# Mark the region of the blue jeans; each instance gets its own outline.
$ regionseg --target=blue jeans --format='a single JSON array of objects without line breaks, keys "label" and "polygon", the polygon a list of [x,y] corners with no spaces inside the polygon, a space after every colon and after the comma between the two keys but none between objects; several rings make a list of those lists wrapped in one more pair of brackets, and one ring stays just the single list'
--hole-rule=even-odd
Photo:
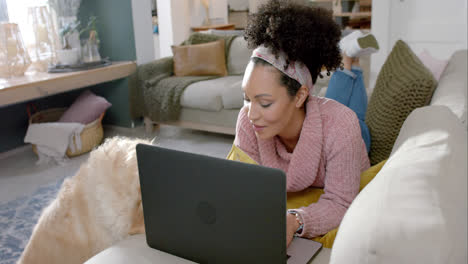
[{"label": "blue jeans", "polygon": [[367,96],[362,74],[362,68],[352,66],[351,71],[345,69],[336,71],[331,77],[325,97],[336,100],[354,111],[358,117],[361,130],[361,134],[366,146],[368,153],[370,149],[371,139],[369,130],[365,122],[365,116],[367,109]]}]

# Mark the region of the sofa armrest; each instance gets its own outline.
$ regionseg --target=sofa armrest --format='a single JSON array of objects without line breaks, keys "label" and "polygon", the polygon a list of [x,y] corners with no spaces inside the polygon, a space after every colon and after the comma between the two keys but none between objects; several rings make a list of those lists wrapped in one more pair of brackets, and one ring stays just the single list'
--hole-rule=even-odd
[{"label": "sofa armrest", "polygon": [[173,57],[165,57],[145,64],[139,65],[136,72],[130,77],[129,84],[130,114],[132,119],[136,119],[142,117],[146,111],[144,107],[144,91],[143,91],[145,82],[153,79],[158,76],[168,76],[173,75]]},{"label": "sofa armrest", "polygon": [[158,75],[163,74],[173,75],[173,57],[165,57],[145,64],[139,65],[137,69],[138,77],[139,80],[143,81],[148,80]]}]

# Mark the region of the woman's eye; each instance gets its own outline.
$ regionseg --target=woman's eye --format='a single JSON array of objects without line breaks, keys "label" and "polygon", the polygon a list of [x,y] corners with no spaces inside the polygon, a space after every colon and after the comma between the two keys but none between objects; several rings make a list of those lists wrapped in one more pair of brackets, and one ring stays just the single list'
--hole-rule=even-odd
[{"label": "woman's eye", "polygon": [[268,103],[270,104],[262,104],[260,105],[264,108],[266,108],[272,105],[272,103]]}]

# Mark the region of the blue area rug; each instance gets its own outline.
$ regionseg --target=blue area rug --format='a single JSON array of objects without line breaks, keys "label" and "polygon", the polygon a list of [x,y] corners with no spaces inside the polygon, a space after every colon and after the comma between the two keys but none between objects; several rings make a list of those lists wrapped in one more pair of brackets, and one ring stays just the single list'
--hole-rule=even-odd
[{"label": "blue area rug", "polygon": [[34,193],[29,196],[24,196],[8,202],[0,203],[0,264],[12,264],[17,262],[31,235],[34,227],[43,209],[50,204],[57,194],[59,189],[65,178],[65,176],[55,182],[39,187]]}]

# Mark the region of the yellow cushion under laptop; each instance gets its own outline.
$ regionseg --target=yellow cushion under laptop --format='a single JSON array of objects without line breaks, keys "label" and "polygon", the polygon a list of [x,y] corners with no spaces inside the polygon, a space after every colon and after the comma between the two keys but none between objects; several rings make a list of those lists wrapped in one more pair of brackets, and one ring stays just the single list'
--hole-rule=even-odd
[{"label": "yellow cushion under laptop", "polygon": [[[294,209],[307,206],[318,201],[320,197],[324,192],[322,188],[315,188],[311,187],[300,192],[292,193],[287,193],[287,209]],[[386,160],[384,160],[365,171],[361,173],[360,187],[360,191],[370,182],[385,164]],[[234,145],[233,145],[227,157],[228,160],[232,160],[252,164],[259,164],[240,149]],[[323,246],[327,248],[331,248],[332,246],[338,230],[338,228],[335,228],[324,235],[312,239],[323,244]]]}]

